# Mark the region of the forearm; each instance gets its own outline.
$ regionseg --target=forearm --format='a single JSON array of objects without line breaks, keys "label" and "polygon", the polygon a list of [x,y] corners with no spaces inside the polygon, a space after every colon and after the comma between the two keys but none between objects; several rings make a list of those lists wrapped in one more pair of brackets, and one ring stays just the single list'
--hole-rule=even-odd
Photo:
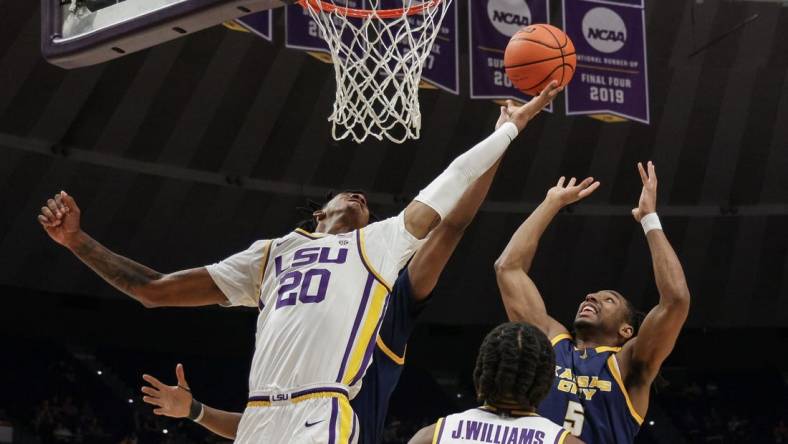
[{"label": "forearm", "polygon": [[435,229],[428,240],[417,253],[409,265],[409,272],[413,296],[417,300],[423,300],[432,293],[442,272],[461,239],[467,226],[471,223],[488,192],[500,164],[500,159],[467,190],[458,204]]},{"label": "forearm", "polygon": [[513,236],[496,263],[496,267],[501,268],[518,268],[527,272],[530,268],[541,237],[553,219],[561,209],[561,204],[552,200],[547,199],[541,203],[518,229]]},{"label": "forearm", "polygon": [[458,229],[464,229],[468,227],[473,220],[486,197],[499,168],[501,163],[501,157],[492,166],[468,188],[456,206],[448,214],[442,222],[442,224]]},{"label": "forearm", "polygon": [[235,412],[229,412],[213,408],[203,404],[204,411],[203,416],[198,423],[205,428],[214,433],[228,439],[235,439],[242,414]]},{"label": "forearm", "polygon": [[145,287],[157,280],[162,278],[162,274],[143,265],[112,252],[87,234],[80,231],[67,245],[68,249],[90,268],[107,282],[119,290],[140,302],[145,303],[144,292]]},{"label": "forearm", "polygon": [[517,135],[517,127],[511,123],[505,123],[489,137],[455,159],[444,172],[434,180],[417,196],[416,200],[423,203],[433,209],[443,219],[454,209],[459,201],[472,184],[495,164],[505,152],[511,142]]},{"label": "forearm", "polygon": [[651,254],[654,274],[656,283],[660,296],[660,305],[676,303],[688,304],[690,296],[688,287],[682,266],[675,252],[662,229],[655,229],[648,232],[647,239]]}]

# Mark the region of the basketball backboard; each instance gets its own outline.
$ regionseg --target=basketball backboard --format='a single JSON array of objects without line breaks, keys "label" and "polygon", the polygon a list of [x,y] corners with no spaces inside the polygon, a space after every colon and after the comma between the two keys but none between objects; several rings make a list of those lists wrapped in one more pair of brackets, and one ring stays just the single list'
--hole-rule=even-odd
[{"label": "basketball backboard", "polygon": [[42,0],[42,53],[45,59],[55,65],[68,69],[93,65],[117,58],[242,16],[292,3],[294,0]]}]

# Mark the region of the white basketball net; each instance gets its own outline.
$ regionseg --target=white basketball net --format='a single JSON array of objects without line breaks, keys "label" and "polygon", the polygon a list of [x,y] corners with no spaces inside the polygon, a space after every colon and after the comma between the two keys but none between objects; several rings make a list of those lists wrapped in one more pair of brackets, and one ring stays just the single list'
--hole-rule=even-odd
[{"label": "white basketball net", "polygon": [[[311,2],[302,2],[318,26],[331,51],[337,82],[337,87],[333,111],[328,120],[332,123],[332,135],[335,140],[351,139],[360,144],[368,137],[400,143],[420,137],[421,117],[418,95],[423,67],[452,0],[365,0],[364,7],[374,13],[365,18],[350,17],[344,8],[331,11],[322,10]],[[403,12],[392,18],[383,18],[377,13],[385,7],[403,8]],[[408,17],[408,8],[425,7],[420,13]]]}]

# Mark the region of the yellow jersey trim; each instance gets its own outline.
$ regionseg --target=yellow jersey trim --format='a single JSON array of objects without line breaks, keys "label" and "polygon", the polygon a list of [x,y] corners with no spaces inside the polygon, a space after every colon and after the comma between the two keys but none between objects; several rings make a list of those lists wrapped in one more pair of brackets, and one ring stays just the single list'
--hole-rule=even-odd
[{"label": "yellow jersey trim", "polygon": [[247,403],[247,407],[268,407],[272,404],[271,403],[270,401],[250,401]]},{"label": "yellow jersey trim", "polygon": [[350,443],[350,435],[351,435],[354,418],[354,413],[348,400],[344,397],[338,400],[339,408],[339,439],[338,443]]},{"label": "yellow jersey trim", "polygon": [[441,430],[442,432],[442,427],[444,422],[444,418],[439,418],[435,425],[434,431],[433,434],[432,444],[437,444],[440,438]]},{"label": "yellow jersey trim", "polygon": [[551,339],[551,345],[554,346],[558,344],[561,341],[566,339],[571,340],[572,336],[571,335],[566,333],[562,333],[562,334],[557,335]]},{"label": "yellow jersey trim", "polygon": [[271,248],[273,241],[267,240],[263,250],[263,260],[261,264],[259,284],[259,287],[263,287],[262,286],[266,269],[269,261],[270,253]]},{"label": "yellow jersey trim", "polygon": [[[296,397],[289,400],[289,404],[296,404],[308,400],[312,399],[327,398],[346,398],[345,394],[334,392],[317,392]],[[247,403],[247,407],[268,407],[272,405],[272,401],[250,401]]]},{"label": "yellow jersey trim", "polygon": [[349,385],[355,377],[361,370],[361,368],[367,348],[373,336],[377,334],[376,329],[380,319],[384,314],[385,305],[389,290],[377,282],[372,292],[371,302],[368,303],[368,307],[360,330],[351,353],[349,362],[342,379],[342,382]]},{"label": "yellow jersey trim", "polygon": [[[621,351],[622,347],[604,346],[600,346],[593,349],[598,353],[609,352],[617,353]],[[550,340],[553,347],[563,340],[571,340],[574,338],[569,334],[564,333],[557,335]],[[577,347],[574,348],[578,351]]]},{"label": "yellow jersey trim", "polygon": [[564,444],[564,443],[566,439],[568,435],[569,437],[569,432],[565,430],[564,429],[561,433],[559,440],[558,439],[557,444]]},{"label": "yellow jersey trim", "polygon": [[327,234],[323,233],[313,233],[303,229],[299,228],[298,228],[294,231],[312,239],[318,239],[327,236]]},{"label": "yellow jersey trim", "polygon": [[625,398],[630,413],[637,423],[641,426],[644,421],[643,418],[639,415],[631,401],[627,390],[623,382],[615,355],[610,355],[607,360],[607,364],[609,369],[620,388]]},{"label": "yellow jersey trim", "polygon": [[359,228],[359,250],[361,253],[361,258],[364,263],[368,269],[379,282],[390,292],[393,287],[383,278],[371,264],[366,253],[365,238],[364,230]]},{"label": "yellow jersey trim", "polygon": [[[383,353],[390,359],[395,363],[401,366],[405,364],[405,354],[401,357],[394,352],[383,342],[382,338],[378,335],[376,339],[376,344]],[[407,350],[406,346],[405,353]]]}]

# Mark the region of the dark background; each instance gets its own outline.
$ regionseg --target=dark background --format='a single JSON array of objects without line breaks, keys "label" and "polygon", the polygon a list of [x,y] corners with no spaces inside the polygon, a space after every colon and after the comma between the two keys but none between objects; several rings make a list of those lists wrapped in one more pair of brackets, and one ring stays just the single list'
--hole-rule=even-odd
[{"label": "dark background", "polygon": [[[328,190],[350,187],[369,190],[377,213],[392,216],[457,155],[491,132],[498,110],[494,103],[467,99],[467,38],[461,36],[462,95],[422,90],[423,139],[405,145],[336,143],[330,139],[327,119],[334,96],[334,69],[299,51],[284,48],[282,11],[274,15],[275,43],[218,27],[98,66],[68,72],[45,63],[39,52],[39,9],[36,1],[0,0],[0,295],[1,342],[106,349],[128,356],[154,353],[153,361],[167,371],[182,356],[215,363],[232,362],[242,376],[251,356],[255,313],[232,309],[145,310],[104,283],[66,251],[52,243],[34,219],[41,204],[61,188],[74,195],[83,211],[83,228],[111,248],[163,272],[208,264],[247,247],[255,240],[287,233],[301,216],[294,210],[308,197],[319,198]],[[594,176],[604,184],[591,198],[559,215],[543,239],[533,272],[552,314],[567,323],[588,290],[617,288],[645,311],[657,302],[648,250],[641,229],[628,214],[641,190],[635,162],[654,159],[659,177],[659,210],[668,236],[684,264],[693,298],[690,320],[666,368],[725,377],[725,372],[746,372],[753,379],[763,372],[785,378],[788,337],[788,44],[788,9],[775,2],[693,1],[647,1],[647,15],[652,125],[629,123],[606,124],[585,117],[565,118],[561,101],[555,115],[541,115],[511,147],[487,201],[449,265],[409,347],[409,368],[426,370],[447,390],[465,388],[477,345],[489,327],[505,319],[491,266],[515,229],[560,175]],[[688,54],[755,14],[760,18],[695,57]],[[246,382],[243,377],[222,383],[242,401]],[[196,381],[216,378],[207,363]],[[784,402],[765,395],[760,403]],[[464,21],[465,0],[457,0]],[[553,3],[554,19],[561,3]]]}]

